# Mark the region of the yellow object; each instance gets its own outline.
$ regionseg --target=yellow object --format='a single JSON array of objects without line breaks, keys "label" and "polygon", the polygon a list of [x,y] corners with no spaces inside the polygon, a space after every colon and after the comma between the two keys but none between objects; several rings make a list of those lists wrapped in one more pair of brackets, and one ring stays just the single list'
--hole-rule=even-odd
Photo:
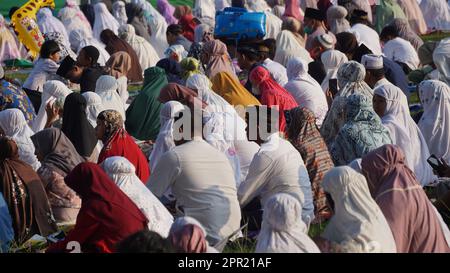
[{"label": "yellow object", "polygon": [[36,14],[38,10],[44,7],[49,7],[53,9],[55,8],[54,0],[30,0],[15,12],[14,13],[11,19],[12,24],[20,42],[28,49],[30,55],[35,59],[39,53],[41,46],[44,42],[44,38],[36,22]]}]

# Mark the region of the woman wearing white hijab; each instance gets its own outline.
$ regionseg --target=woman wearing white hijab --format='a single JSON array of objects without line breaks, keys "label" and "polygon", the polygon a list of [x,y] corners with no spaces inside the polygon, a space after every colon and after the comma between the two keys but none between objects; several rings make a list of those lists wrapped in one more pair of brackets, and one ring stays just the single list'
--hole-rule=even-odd
[{"label": "woman wearing white hijab", "polygon": [[288,77],[289,81],[284,87],[294,98],[300,107],[304,107],[313,112],[316,118],[316,124],[319,128],[322,124],[328,111],[328,105],[326,97],[319,83],[308,74],[308,66],[305,61],[297,57],[290,60],[287,65]]},{"label": "woman wearing white hijab", "polygon": [[441,40],[435,49],[433,53],[433,61],[438,71],[438,76],[441,81],[446,82],[449,86],[450,84],[450,38],[446,38],[446,39]]},{"label": "woman wearing white hijab", "polygon": [[115,1],[112,7],[113,9],[113,15],[117,20],[119,22],[120,26],[126,25],[128,21],[128,18],[126,13],[125,4],[123,1]]},{"label": "woman wearing white hijab", "polygon": [[332,79],[337,79],[337,74],[338,70],[342,64],[343,64],[349,61],[348,60],[347,56],[343,53],[337,50],[328,50],[321,54],[321,60],[324,66],[326,73],[326,75],[321,85],[323,92],[327,91],[329,87],[329,80]]},{"label": "woman wearing white hijab", "polygon": [[334,203],[334,215],[331,219],[321,237],[331,242],[331,252],[348,252],[371,253],[397,253],[396,246],[392,232],[381,210],[377,204],[372,198],[365,178],[350,167],[344,166],[334,168],[326,174],[322,184],[324,190],[331,195]]},{"label": "woman wearing white hijab", "polygon": [[18,149],[19,158],[24,162],[30,165],[35,172],[39,169],[41,165],[37,158],[35,154],[35,148],[33,143],[30,137],[35,134],[28,125],[26,120],[22,112],[18,109],[7,109],[0,112],[0,130],[2,130],[6,136],[10,138],[16,142]]},{"label": "woman wearing white hijab", "polygon": [[64,104],[65,98],[72,92],[65,84],[61,82],[56,80],[46,82],[43,86],[43,89],[41,105],[38,113],[32,124],[32,130],[36,133],[42,130],[45,126],[47,122],[47,118],[46,107],[49,102],[52,106],[55,102],[62,107]]},{"label": "woman wearing white hijab", "polygon": [[100,35],[102,31],[106,29],[110,29],[112,31],[117,35],[118,33],[118,29],[120,26],[119,22],[118,22],[108,10],[105,4],[101,2],[94,5],[95,19],[94,25],[93,28],[93,32],[94,38],[96,38],[99,42],[100,40]]},{"label": "woman wearing white hijab", "polygon": [[[100,113],[104,110],[105,110],[103,106],[101,97],[97,94],[94,92],[89,91],[82,94],[86,101],[86,113],[88,120],[93,127],[96,128],[97,124],[97,118]],[[98,154],[100,154],[103,147],[103,143],[100,139],[97,144],[93,153]]]},{"label": "woman wearing white hijab", "polygon": [[104,110],[105,110],[102,103],[102,99],[97,93],[88,91],[82,94],[82,95],[86,100],[86,106],[87,104],[86,111],[87,117],[89,121],[94,128],[97,126],[97,118],[100,113]]},{"label": "woman wearing white hijab", "polygon": [[68,44],[69,38],[68,40],[68,35],[66,29],[64,25],[60,20],[53,16],[52,11],[48,8],[43,8],[38,11],[37,16],[37,22],[42,33],[43,34],[44,34],[52,32],[62,33],[60,34],[64,37],[65,43],[66,44]]},{"label": "woman wearing white hijab", "polygon": [[160,130],[154,145],[151,153],[149,157],[150,170],[154,170],[157,164],[160,157],[166,152],[170,150],[175,147],[174,139],[173,134],[173,129],[174,119],[185,109],[184,105],[176,101],[170,101],[165,103],[160,112]]},{"label": "woman wearing white hijab", "polygon": [[139,62],[143,71],[148,68],[156,65],[160,58],[155,50],[151,44],[147,40],[135,34],[135,28],[129,24],[124,24],[119,29],[119,37],[123,39],[130,44],[130,45],[134,50],[138,56]]},{"label": "woman wearing white hijab", "polygon": [[282,30],[280,34],[278,35],[276,45],[276,52],[275,56],[274,61],[279,63],[286,67],[288,62],[290,58],[298,57],[305,61],[308,64],[313,61],[308,51],[302,46],[298,42],[294,35],[291,31],[287,30]]},{"label": "woman wearing white hijab", "polygon": [[336,34],[350,30],[351,27],[349,22],[346,18],[348,14],[348,11],[342,6],[332,6],[328,8],[327,13],[327,20],[328,24],[330,27],[330,31]]},{"label": "woman wearing white hijab", "polygon": [[216,9],[214,0],[195,0],[194,3],[193,15],[198,18],[200,19],[205,18],[210,18],[214,20],[215,18]]},{"label": "woman wearing white hijab", "polygon": [[248,141],[245,129],[246,123],[232,106],[220,96],[210,89],[212,85],[208,78],[204,75],[196,74],[187,79],[186,86],[197,91],[199,97],[208,105],[205,109],[206,111],[204,123],[207,131],[205,140],[217,149],[225,153],[235,171],[235,175],[237,186],[246,178],[251,161],[256,153],[260,148],[256,143]]},{"label": "woman wearing white hijab", "polygon": [[150,26],[151,32],[150,42],[156,51],[160,59],[165,58],[164,54],[165,50],[169,47],[168,43],[166,39],[166,32],[168,25],[164,17],[159,13],[155,10],[155,15],[152,15],[152,19],[148,22]]},{"label": "woman wearing white hijab", "polygon": [[97,80],[96,85],[95,93],[96,93],[101,97],[103,106],[105,110],[114,110],[120,113],[124,121],[126,117],[125,110],[125,106],[120,96],[117,91],[118,87],[118,83],[116,79],[112,76],[107,75],[103,75]]},{"label": "woman wearing white hijab", "polygon": [[157,199],[135,174],[135,168],[133,164],[129,162],[126,158],[115,156],[107,158],[102,164],[102,167],[115,184],[126,194],[148,219],[148,223],[147,225],[149,230],[156,232],[165,238],[168,234],[173,222],[173,217],[160,201]]},{"label": "woman wearing white hijab", "polygon": [[[427,144],[420,130],[410,115],[407,98],[399,88],[391,84],[387,84],[379,87],[374,90],[374,110],[380,117],[383,124],[389,132],[393,143],[398,146],[403,150],[406,160],[406,164],[416,175],[417,179],[423,187],[438,179],[436,178],[430,165],[426,161],[430,155]],[[386,108],[380,109],[379,104],[384,104]],[[378,103],[380,96],[385,102]],[[384,114],[380,112],[384,110]]]},{"label": "woman wearing white hijab", "polygon": [[418,125],[428,145],[429,151],[432,154],[449,162],[450,162],[450,87],[446,84],[440,81],[434,80],[428,80],[420,83],[419,88],[419,95],[424,111]]},{"label": "woman wearing white hijab", "polygon": [[93,35],[92,28],[88,21],[84,15],[79,9],[72,7],[67,6],[63,8],[59,11],[58,16],[65,27],[68,35],[74,30],[82,28],[90,37]]},{"label": "woman wearing white hijab", "polygon": [[94,46],[98,50],[100,54],[98,60],[99,66],[104,66],[109,59],[111,55],[105,50],[105,45],[96,39],[91,35],[83,28],[78,29],[74,30],[69,34],[69,39],[72,50],[78,54],[83,47],[90,46]]},{"label": "woman wearing white hijab", "polygon": [[420,8],[422,11],[424,18],[429,30],[450,30],[450,5],[443,0],[423,0],[420,4]]},{"label": "woman wearing white hijab", "polygon": [[308,230],[307,226],[302,220],[302,204],[294,197],[285,193],[279,193],[268,199],[264,206],[263,219],[261,229],[257,239],[257,243],[255,253],[321,253],[317,246],[307,234]]}]

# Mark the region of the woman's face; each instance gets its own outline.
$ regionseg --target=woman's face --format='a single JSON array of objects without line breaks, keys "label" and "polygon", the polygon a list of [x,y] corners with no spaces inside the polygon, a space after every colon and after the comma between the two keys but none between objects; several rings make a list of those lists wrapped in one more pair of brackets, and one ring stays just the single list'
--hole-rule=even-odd
[{"label": "woman's face", "polygon": [[97,125],[95,129],[97,138],[98,140],[102,140],[106,132],[106,128],[105,124],[101,120],[97,119]]},{"label": "woman's face", "polygon": [[374,110],[381,119],[383,117],[386,110],[387,102],[386,104],[386,100],[383,97],[376,94],[373,97],[373,106]]}]

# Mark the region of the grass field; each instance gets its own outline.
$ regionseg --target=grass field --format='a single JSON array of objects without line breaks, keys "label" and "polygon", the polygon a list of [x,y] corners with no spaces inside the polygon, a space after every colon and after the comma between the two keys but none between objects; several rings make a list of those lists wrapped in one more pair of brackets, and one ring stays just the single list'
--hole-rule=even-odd
[{"label": "grass field", "polygon": [[[8,16],[9,9],[14,6],[20,6],[26,3],[29,0],[14,0],[16,1],[8,0],[0,0],[0,13],[4,16]],[[175,6],[178,5],[193,5],[194,0],[169,0],[169,2]],[[65,0],[55,0],[55,4],[56,6],[55,11],[59,11],[60,8],[64,6]],[[156,7],[156,0],[150,0],[154,7]]]}]

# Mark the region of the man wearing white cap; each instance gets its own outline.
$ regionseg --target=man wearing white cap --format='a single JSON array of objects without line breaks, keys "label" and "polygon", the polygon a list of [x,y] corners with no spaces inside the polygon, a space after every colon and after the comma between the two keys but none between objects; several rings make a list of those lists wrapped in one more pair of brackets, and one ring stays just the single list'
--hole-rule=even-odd
[{"label": "man wearing white cap", "polygon": [[365,81],[373,90],[383,85],[393,84],[387,80],[385,76],[383,65],[383,58],[381,55],[369,54],[365,54],[361,60],[361,64],[366,68],[366,72]]},{"label": "man wearing white cap", "polygon": [[312,49],[310,50],[310,54],[314,61],[308,64],[308,69],[309,73],[316,81],[321,82],[325,79],[326,73],[323,63],[321,61],[321,55],[326,51],[334,49],[335,41],[331,35],[325,33],[320,35],[315,38],[312,45]]}]

